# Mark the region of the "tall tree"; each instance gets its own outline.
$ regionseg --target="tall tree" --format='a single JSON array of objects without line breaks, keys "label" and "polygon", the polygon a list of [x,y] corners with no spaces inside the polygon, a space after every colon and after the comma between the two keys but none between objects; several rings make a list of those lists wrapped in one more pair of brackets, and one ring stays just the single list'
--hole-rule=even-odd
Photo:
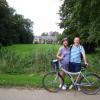
[{"label": "tall tree", "polygon": [[13,8],[9,7],[9,6],[6,0],[0,0],[0,44],[5,45],[7,45],[15,43],[32,43],[33,41],[33,34],[32,30],[33,26],[33,22],[29,19],[25,19],[24,16],[21,15],[16,13],[16,12]]},{"label": "tall tree", "polygon": [[95,48],[95,44],[96,46],[100,46],[99,41],[100,43],[100,28],[99,30],[100,22],[100,0],[63,0],[63,3],[61,7],[60,8],[59,15],[60,13],[61,20],[60,27],[65,29],[63,33],[64,34],[69,37],[72,42],[73,37],[78,36],[80,36],[82,40],[82,42],[85,46],[87,50],[93,50]]}]

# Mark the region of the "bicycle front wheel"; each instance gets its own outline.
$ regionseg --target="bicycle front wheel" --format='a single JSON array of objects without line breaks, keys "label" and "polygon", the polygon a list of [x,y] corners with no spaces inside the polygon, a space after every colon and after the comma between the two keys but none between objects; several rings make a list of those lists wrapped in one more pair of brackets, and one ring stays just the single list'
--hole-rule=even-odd
[{"label": "bicycle front wheel", "polygon": [[86,77],[82,77],[81,80],[81,86],[80,87],[82,92],[86,94],[92,95],[97,94],[100,90],[100,77],[97,75],[93,73],[86,75]]},{"label": "bicycle front wheel", "polygon": [[[60,90],[62,86],[60,86],[62,80],[62,82],[64,81],[63,80],[60,74],[58,73],[60,72],[49,72],[51,73],[47,73],[43,78],[43,86],[47,91],[52,92],[56,92]],[[62,83],[62,84],[63,84],[64,83]]]}]

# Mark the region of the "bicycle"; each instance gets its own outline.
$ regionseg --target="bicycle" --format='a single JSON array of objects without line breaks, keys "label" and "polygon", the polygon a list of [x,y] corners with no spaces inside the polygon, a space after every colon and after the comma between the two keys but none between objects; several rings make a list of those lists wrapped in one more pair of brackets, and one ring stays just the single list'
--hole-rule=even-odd
[{"label": "bicycle", "polygon": [[[42,79],[43,86],[47,91],[52,92],[57,92],[61,89],[64,84],[64,80],[60,74],[61,69],[63,71],[64,71],[66,76],[69,76],[66,78],[70,78],[68,79],[70,80],[72,85],[74,86],[75,90],[78,89],[79,86],[81,91],[82,92],[86,94],[92,95],[97,94],[100,90],[100,78],[97,74],[93,73],[86,73],[84,74],[82,70],[79,72],[73,73],[66,70],[59,66],[59,61],[57,60],[52,60],[52,61],[51,63],[54,70],[54,71],[48,73],[44,75],[43,80]],[[82,65],[82,69],[84,69],[86,66],[87,65]],[[59,88],[59,86],[61,83],[62,80],[62,84]],[[75,79],[73,78],[75,75],[76,77]]]}]

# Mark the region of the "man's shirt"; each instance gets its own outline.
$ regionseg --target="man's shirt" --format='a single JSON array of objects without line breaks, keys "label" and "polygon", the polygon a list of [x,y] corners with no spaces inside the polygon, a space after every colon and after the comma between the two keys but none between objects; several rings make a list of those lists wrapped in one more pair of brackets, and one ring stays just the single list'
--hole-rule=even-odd
[{"label": "man's shirt", "polygon": [[73,45],[70,52],[71,53],[70,56],[70,62],[81,63],[81,54],[84,54],[85,52],[85,51],[82,45],[78,45],[78,46]]}]

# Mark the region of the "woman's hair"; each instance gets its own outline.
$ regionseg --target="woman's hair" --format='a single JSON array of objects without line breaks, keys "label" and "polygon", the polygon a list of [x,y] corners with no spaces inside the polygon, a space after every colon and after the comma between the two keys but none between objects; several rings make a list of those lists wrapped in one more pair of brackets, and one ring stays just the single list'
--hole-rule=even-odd
[{"label": "woman's hair", "polygon": [[67,38],[63,38],[62,40],[62,44],[64,41],[68,41],[68,39]]}]

